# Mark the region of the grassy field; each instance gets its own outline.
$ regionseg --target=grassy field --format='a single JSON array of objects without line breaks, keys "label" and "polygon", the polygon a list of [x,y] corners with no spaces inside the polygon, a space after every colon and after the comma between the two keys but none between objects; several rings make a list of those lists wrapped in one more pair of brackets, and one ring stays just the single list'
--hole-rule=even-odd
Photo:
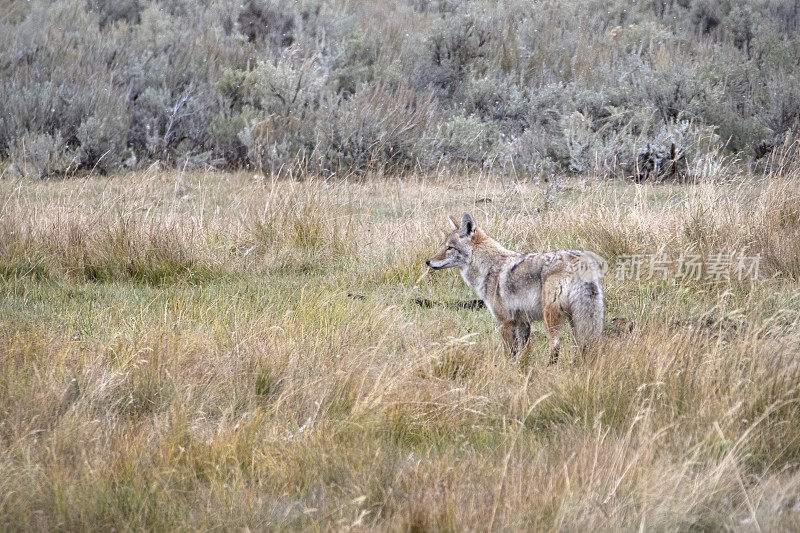
[{"label": "grassy field", "polygon": [[[696,185],[637,185],[615,180],[572,179],[555,184],[504,181],[479,175],[327,182],[264,179],[250,174],[156,172],[56,181],[0,181],[0,529],[382,529],[399,530],[524,529],[674,529],[797,530],[800,526],[800,329],[800,176],[791,169],[766,181],[745,175]],[[507,359],[488,310],[463,308],[457,303],[474,298],[455,271],[427,272],[423,261],[438,250],[448,226],[445,215],[471,211],[481,227],[509,247],[530,250],[586,248],[608,259],[606,328],[600,344],[582,361],[566,332],[558,366],[546,366],[546,338],[537,332],[520,362]],[[716,253],[760,254],[758,279],[693,279],[620,276],[616,267],[633,254],[697,255],[706,269]]]}]

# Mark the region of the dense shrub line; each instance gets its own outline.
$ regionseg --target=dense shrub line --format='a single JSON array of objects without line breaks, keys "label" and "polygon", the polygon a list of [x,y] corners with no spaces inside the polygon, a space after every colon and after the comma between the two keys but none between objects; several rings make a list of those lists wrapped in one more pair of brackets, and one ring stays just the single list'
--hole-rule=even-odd
[{"label": "dense shrub line", "polygon": [[17,173],[42,177],[78,168],[102,171],[139,167],[157,161],[188,167],[251,167],[291,173],[297,167],[324,173],[429,167],[451,163],[490,166],[525,177],[555,171],[637,173],[644,154],[681,153],[689,172],[701,175],[709,156],[720,150],[754,156],[756,148],[794,137],[800,115],[800,3],[794,0],[555,1],[505,0],[491,3],[465,0],[348,2],[341,0],[164,1],[160,0],[0,2],[0,158],[10,160]]}]

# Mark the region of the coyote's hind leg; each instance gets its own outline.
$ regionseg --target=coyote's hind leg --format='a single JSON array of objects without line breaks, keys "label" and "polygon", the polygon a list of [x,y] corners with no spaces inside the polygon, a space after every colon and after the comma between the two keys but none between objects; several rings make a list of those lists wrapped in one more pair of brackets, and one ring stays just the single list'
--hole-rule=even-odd
[{"label": "coyote's hind leg", "polygon": [[556,305],[552,305],[545,308],[543,314],[544,327],[549,343],[550,352],[549,365],[556,365],[559,352],[559,335],[564,319],[564,314]]}]

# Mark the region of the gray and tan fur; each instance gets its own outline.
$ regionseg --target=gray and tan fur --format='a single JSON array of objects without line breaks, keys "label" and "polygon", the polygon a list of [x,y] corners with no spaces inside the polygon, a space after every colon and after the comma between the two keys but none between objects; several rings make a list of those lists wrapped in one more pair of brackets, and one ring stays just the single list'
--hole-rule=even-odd
[{"label": "gray and tan fur", "polygon": [[532,322],[543,320],[550,348],[550,364],[556,364],[559,350],[559,333],[565,319],[570,321],[575,341],[583,352],[601,335],[604,318],[604,298],[600,280],[602,273],[601,265],[595,256],[589,252],[565,250],[526,254],[508,250],[478,228],[470,214],[464,214],[460,222],[451,215],[450,220],[454,230],[447,236],[442,250],[425,262],[432,269],[459,268],[463,279],[485,303],[498,323],[504,343],[513,357],[520,353],[528,339]]}]

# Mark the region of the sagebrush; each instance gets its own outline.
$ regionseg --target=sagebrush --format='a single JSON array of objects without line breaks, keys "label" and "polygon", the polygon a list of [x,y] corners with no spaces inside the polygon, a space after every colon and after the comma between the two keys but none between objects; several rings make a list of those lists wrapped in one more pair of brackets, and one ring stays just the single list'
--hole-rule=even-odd
[{"label": "sagebrush", "polygon": [[306,171],[338,176],[385,170],[432,169],[456,163],[537,177],[554,172],[595,172],[601,175],[639,175],[639,154],[669,150],[673,143],[688,157],[685,172],[692,176],[708,157],[739,154],[742,160],[757,158],[759,144],[770,147],[795,138],[800,114],[800,9],[794,0],[673,0],[666,2],[468,1],[347,2],[343,0],[168,2],[148,0],[109,3],[80,0],[0,2],[0,73],[0,158],[11,160],[16,173],[35,176],[63,175],[75,170],[141,169],[156,161],[182,168],[251,168],[295,174]]}]

